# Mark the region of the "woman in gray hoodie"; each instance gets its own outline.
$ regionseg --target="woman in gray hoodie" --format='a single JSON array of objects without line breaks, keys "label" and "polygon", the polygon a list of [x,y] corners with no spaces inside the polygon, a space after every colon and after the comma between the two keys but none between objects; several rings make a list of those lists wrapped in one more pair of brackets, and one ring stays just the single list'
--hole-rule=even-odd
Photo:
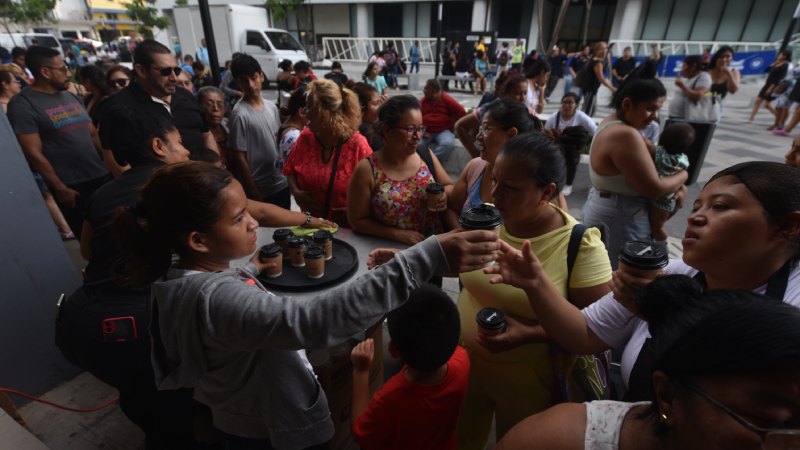
[{"label": "woman in gray hoodie", "polygon": [[434,236],[400,253],[368,274],[311,299],[284,298],[268,292],[255,277],[268,266],[255,255],[244,268],[229,268],[229,262],[255,252],[257,223],[246,210],[247,200],[240,184],[225,171],[204,163],[188,162],[162,167],[142,190],[137,205],[118,214],[114,222],[126,255],[126,280],[131,283],[153,281],[151,299],[152,358],[158,389],[194,388],[194,398],[212,409],[214,426],[221,432],[226,442],[279,449],[303,449],[321,444],[333,437],[334,429],[326,399],[302,349],[329,347],[380,321],[385,313],[401,305],[411,291],[433,276],[476,269],[492,259],[499,246],[493,231],[455,232]]}]

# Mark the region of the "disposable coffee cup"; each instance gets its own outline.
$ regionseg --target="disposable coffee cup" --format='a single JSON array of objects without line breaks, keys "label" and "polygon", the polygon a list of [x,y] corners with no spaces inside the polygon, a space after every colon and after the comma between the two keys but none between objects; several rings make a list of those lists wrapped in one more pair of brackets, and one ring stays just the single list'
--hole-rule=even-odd
[{"label": "disposable coffee cup", "polygon": [[325,252],[325,261],[332,259],[333,255],[333,241],[332,233],[326,230],[320,230],[313,233],[312,238],[314,244],[322,248]]},{"label": "disposable coffee cup", "polygon": [[318,246],[309,246],[304,253],[304,258],[307,278],[318,279],[323,277],[325,273],[325,250]]},{"label": "disposable coffee cup", "polygon": [[[467,230],[487,230],[494,231],[497,239],[499,239],[499,228],[503,222],[499,209],[489,204],[484,203],[463,211],[459,219],[459,223],[462,229]],[[488,267],[494,264],[494,261],[490,261],[483,266]]]},{"label": "disposable coffee cup", "polygon": [[642,241],[629,241],[622,245],[619,252],[618,257],[620,263],[618,269],[638,277],[651,279],[655,278],[662,269],[668,265],[669,257],[665,249],[651,243]]},{"label": "disposable coffee cup", "polygon": [[466,230],[496,230],[502,225],[503,221],[499,209],[489,204],[484,203],[468,209],[463,212],[459,219],[460,227]]},{"label": "disposable coffee cup", "polygon": [[438,183],[435,182],[428,184],[425,190],[426,194],[427,202],[427,209],[430,211],[437,211],[437,204],[443,196],[445,191],[444,186]]},{"label": "disposable coffee cup", "polygon": [[276,243],[272,243],[260,248],[260,258],[262,262],[270,262],[275,264],[276,267],[268,268],[263,272],[267,277],[274,278],[282,275],[283,253],[281,246]]},{"label": "disposable coffee cup", "polygon": [[287,244],[289,253],[290,263],[293,267],[305,267],[304,254],[306,244],[306,239],[299,237],[293,237],[289,239]]},{"label": "disposable coffee cup", "polygon": [[276,229],[273,234],[273,241],[281,247],[284,258],[288,258],[290,253],[288,247],[288,240],[295,235],[293,233],[289,228],[282,228],[280,229]]},{"label": "disposable coffee cup", "polygon": [[477,313],[476,317],[479,333],[490,336],[496,335],[502,332],[506,327],[506,321],[503,312],[495,308],[488,307],[482,309]]}]

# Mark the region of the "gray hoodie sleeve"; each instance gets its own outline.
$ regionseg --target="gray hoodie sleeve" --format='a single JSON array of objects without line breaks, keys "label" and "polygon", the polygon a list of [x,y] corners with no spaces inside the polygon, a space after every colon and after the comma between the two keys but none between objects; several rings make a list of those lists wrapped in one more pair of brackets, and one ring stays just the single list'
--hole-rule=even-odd
[{"label": "gray hoodie sleeve", "polygon": [[386,313],[406,302],[409,293],[435,275],[448,272],[449,268],[443,250],[434,236],[421,243],[399,253],[390,261],[355,280],[311,298],[297,299],[267,293],[256,286],[230,278],[214,286],[208,286],[203,295],[205,303],[201,311],[207,324],[206,345],[230,350],[249,351],[261,348],[289,349],[312,348],[325,348],[344,341],[355,333],[380,321]]}]

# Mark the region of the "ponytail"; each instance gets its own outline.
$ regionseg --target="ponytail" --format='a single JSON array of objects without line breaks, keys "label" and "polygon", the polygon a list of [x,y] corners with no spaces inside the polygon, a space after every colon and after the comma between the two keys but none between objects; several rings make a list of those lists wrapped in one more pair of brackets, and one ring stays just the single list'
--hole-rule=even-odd
[{"label": "ponytail", "polygon": [[231,174],[225,170],[204,162],[189,161],[165,166],[156,171],[144,187],[135,206],[119,210],[113,220],[113,228],[122,252],[120,259],[114,266],[114,273],[122,285],[137,285],[151,283],[165,274],[172,262],[173,254],[184,256],[191,254],[185,240],[191,232],[209,232],[218,220],[221,207],[223,190],[233,182]]}]

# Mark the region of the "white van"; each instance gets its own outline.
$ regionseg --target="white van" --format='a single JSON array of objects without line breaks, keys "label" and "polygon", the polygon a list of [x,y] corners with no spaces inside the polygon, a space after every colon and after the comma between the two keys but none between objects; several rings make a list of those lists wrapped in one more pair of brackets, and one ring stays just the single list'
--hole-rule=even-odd
[{"label": "white van", "polygon": [[[234,52],[242,52],[254,57],[259,63],[267,78],[267,82],[276,80],[279,71],[278,64],[286,58],[293,63],[300,61],[310,61],[302,45],[287,31],[270,27],[266,9],[261,7],[229,4],[231,5],[211,5],[210,10],[219,64],[224,65],[225,61],[230,60]],[[204,35],[198,6],[178,6],[173,9],[176,29],[183,53],[194,56]]]},{"label": "white van", "polygon": [[2,33],[0,36],[0,45],[10,51],[14,47],[22,47],[26,48],[34,45],[34,41],[40,46],[48,47],[59,52],[59,53],[63,58],[64,54],[60,44],[57,38],[51,34],[39,33]]}]

